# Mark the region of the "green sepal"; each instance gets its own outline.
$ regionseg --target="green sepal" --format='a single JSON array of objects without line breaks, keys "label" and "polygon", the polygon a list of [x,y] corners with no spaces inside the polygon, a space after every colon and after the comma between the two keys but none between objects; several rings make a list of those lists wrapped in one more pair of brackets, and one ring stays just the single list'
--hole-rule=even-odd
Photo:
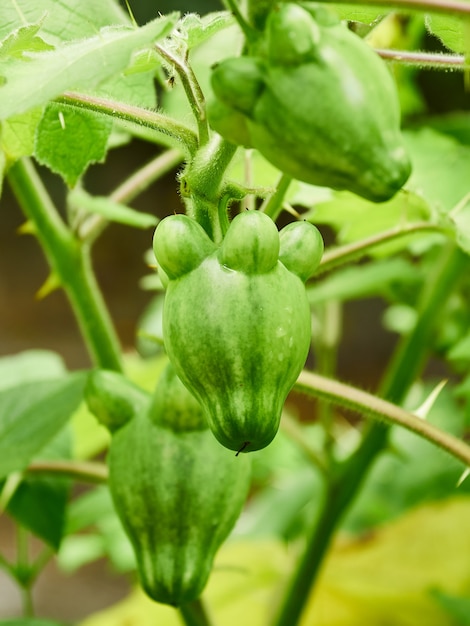
[{"label": "green sepal", "polygon": [[267,23],[267,38],[268,54],[270,62],[282,65],[298,64],[315,58],[317,47],[321,39],[321,32],[315,21],[309,13],[299,5],[291,3],[284,3],[270,13]]},{"label": "green sepal", "polygon": [[286,267],[290,271],[298,276],[304,282],[313,276],[319,265],[324,251],[324,243],[321,234],[317,228],[309,222],[303,221],[297,221],[286,226],[279,232],[280,240],[280,250],[279,259]]},{"label": "green sepal", "polygon": [[159,379],[158,383],[153,395],[149,410],[149,417],[152,422],[162,427],[168,428],[175,432],[181,432],[204,429],[208,428],[202,407],[194,397],[183,384],[177,376],[172,364],[169,362]]},{"label": "green sepal", "polygon": [[216,247],[199,223],[184,214],[168,216],[159,223],[155,231],[153,241],[153,248],[157,262],[169,279],[176,279],[197,268],[202,262]]},{"label": "green sepal", "polygon": [[242,113],[233,109],[218,99],[213,98],[208,101],[207,108],[207,114],[209,123],[213,129],[228,141],[236,145],[241,145],[247,148],[252,147],[248,128],[245,117]]},{"label": "green sepal", "polygon": [[261,60],[249,57],[238,57],[228,59],[223,61],[214,68],[211,77],[211,84],[215,94],[219,100],[235,110],[244,114],[250,116],[258,100],[264,89],[264,65]]},{"label": "green sepal", "polygon": [[233,219],[222,243],[219,253],[219,260],[222,265],[233,270],[237,270],[249,274],[260,274],[270,271],[277,264],[279,252],[279,235],[276,225],[266,214],[254,210],[240,213]]},{"label": "green sepal", "polygon": [[98,420],[112,432],[116,431],[137,415],[146,412],[149,404],[150,398],[149,394],[127,379],[124,375],[108,370],[94,370],[89,375],[85,387],[84,395],[89,410]]}]

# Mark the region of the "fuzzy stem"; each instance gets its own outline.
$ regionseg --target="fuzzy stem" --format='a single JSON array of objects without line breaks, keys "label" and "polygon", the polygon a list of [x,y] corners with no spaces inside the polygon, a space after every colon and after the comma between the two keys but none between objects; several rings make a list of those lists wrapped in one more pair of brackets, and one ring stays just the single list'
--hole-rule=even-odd
[{"label": "fuzzy stem", "polygon": [[463,55],[453,54],[447,54],[433,53],[414,51],[383,49],[375,49],[376,53],[385,60],[399,63],[404,65],[408,65],[433,70],[447,70],[451,69],[458,70],[465,70],[469,68],[468,62]]},{"label": "fuzzy stem", "polygon": [[108,468],[104,463],[79,461],[51,460],[45,461],[36,461],[31,463],[26,469],[27,473],[37,474],[54,475],[58,474],[76,481],[87,483],[95,483],[97,484],[106,483],[108,479]]},{"label": "fuzzy stem", "polygon": [[222,239],[223,233],[220,222],[219,211],[220,202],[223,202],[223,181],[226,170],[236,152],[237,147],[224,139],[216,133],[208,143],[199,150],[181,177],[181,194],[187,198],[187,213],[199,222],[213,240],[218,243]]},{"label": "fuzzy stem", "polygon": [[244,34],[246,39],[250,42],[256,40],[259,35],[258,31],[251,26],[251,25],[245,18],[240,10],[237,0],[223,0],[223,2],[229,11],[232,13],[241,29]]},{"label": "fuzzy stem", "polygon": [[401,226],[375,234],[365,239],[331,249],[327,250],[323,256],[316,275],[329,271],[339,266],[359,259],[376,247],[407,236],[418,233],[434,232],[448,235],[451,231],[438,225],[427,222],[416,222],[405,226]]},{"label": "fuzzy stem", "polygon": [[285,195],[292,181],[293,178],[283,173],[280,177],[275,190],[263,203],[259,209],[276,221],[281,212]]},{"label": "fuzzy stem", "polygon": [[[365,5],[384,6],[390,9],[394,8],[432,12],[461,15],[470,15],[470,4],[464,0],[361,0],[356,4]],[[351,4],[351,0],[334,0],[336,4]],[[333,0],[319,0],[327,3]]]},{"label": "fuzzy stem", "polygon": [[441,430],[430,423],[391,403],[366,392],[332,379],[309,372],[304,371],[300,375],[294,388],[298,391],[311,397],[320,398],[332,403],[346,408],[373,419],[386,422],[390,425],[399,425],[429,441],[460,460],[470,467],[470,446],[456,437]]},{"label": "fuzzy stem", "polygon": [[194,154],[198,145],[197,137],[193,130],[169,117],[157,112],[111,100],[100,97],[72,92],[67,92],[57,99],[56,102],[75,107],[82,108],[109,116],[116,120],[123,121],[138,126],[142,126],[156,132],[158,136],[171,138],[187,156]]},{"label": "fuzzy stem", "polygon": [[206,115],[206,111],[204,95],[191,67],[185,62],[180,59],[167,50],[161,44],[156,44],[155,47],[157,51],[168,63],[174,67],[179,76],[196,121],[198,127],[199,145],[204,145],[209,140],[209,129]]},{"label": "fuzzy stem", "polygon": [[110,317],[95,278],[91,265],[89,247],[80,243],[74,236],[61,219],[31,161],[24,159],[15,163],[8,172],[8,180],[20,206],[30,222],[48,260],[52,271],[58,278],[61,285],[68,297],[91,357],[96,366],[119,371],[122,369],[119,343]]},{"label": "fuzzy stem", "polygon": [[197,599],[180,607],[181,616],[186,626],[211,626],[211,622],[201,599]]}]

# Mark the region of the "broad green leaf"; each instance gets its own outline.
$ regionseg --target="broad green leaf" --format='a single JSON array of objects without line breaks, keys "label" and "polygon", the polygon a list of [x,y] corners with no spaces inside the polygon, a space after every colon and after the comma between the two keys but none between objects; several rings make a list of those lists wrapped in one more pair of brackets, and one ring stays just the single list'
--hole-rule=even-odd
[{"label": "broad green leaf", "polygon": [[67,41],[86,37],[96,33],[97,29],[110,24],[121,24],[130,25],[130,19],[115,0],[102,0],[98,3],[94,0],[67,0],[67,2],[57,2],[57,0],[36,0],[32,2],[28,0],[3,0],[0,4],[0,39],[8,36],[12,30],[21,28],[27,25],[42,24],[40,35],[49,43],[55,45],[63,41]]},{"label": "broad green leaf", "polygon": [[21,59],[24,58],[26,53],[31,52],[38,52],[55,48],[44,41],[38,34],[39,30],[41,29],[43,20],[40,20],[38,23],[20,27],[8,35],[0,44],[0,61],[8,57]]},{"label": "broad green leaf", "polygon": [[4,356],[0,358],[0,391],[4,389],[29,382],[58,378],[66,373],[65,365],[61,356],[55,352],[43,350],[29,350],[9,356]]},{"label": "broad green leaf", "polygon": [[470,626],[470,597],[464,597],[442,593],[439,589],[435,589],[430,592],[432,596],[440,607],[444,609],[453,620],[452,626]]},{"label": "broad green leaf", "polygon": [[86,492],[75,499],[69,506],[67,517],[67,526],[66,530],[68,534],[72,534],[87,530],[91,527],[96,527],[100,520],[106,517],[116,515],[109,490],[106,485],[101,485]]},{"label": "broad green leaf", "polygon": [[382,6],[372,7],[362,7],[355,4],[333,4],[336,13],[341,19],[346,20],[355,21],[370,25],[383,17],[388,13],[387,9]]},{"label": "broad green leaf", "polygon": [[32,382],[7,388],[0,393],[0,479],[14,471],[22,470],[30,461],[59,431],[65,424],[82,399],[85,377],[84,373],[76,373],[57,379]]},{"label": "broad green leaf", "polygon": [[43,112],[42,107],[38,107],[17,115],[13,115],[8,119],[1,122],[0,146],[5,155],[8,162],[13,162],[25,156],[32,156],[34,151],[34,147],[36,128],[42,116]]},{"label": "broad green leaf", "polygon": [[[36,476],[30,473],[20,484],[9,501],[7,511],[20,523],[51,546],[55,551],[59,548],[65,528],[65,518],[70,487],[70,480],[57,476]],[[61,430],[58,434],[40,453],[37,458],[41,460],[59,460],[71,458],[71,432],[67,428]]]},{"label": "broad green leaf", "polygon": [[426,26],[430,33],[431,33],[441,40],[444,45],[452,51],[458,53],[463,53],[468,52],[468,31],[466,32],[465,18],[463,17],[440,14],[428,14],[425,19]]},{"label": "broad green leaf", "polygon": [[451,362],[467,366],[470,362],[470,334],[466,334],[460,341],[453,346],[447,354],[447,357]]},{"label": "broad green leaf", "polygon": [[0,64],[0,75],[6,80],[0,88],[0,118],[4,119],[43,104],[69,89],[84,89],[89,91],[108,78],[122,71],[128,64],[134,50],[144,47],[165,36],[172,30],[178,18],[178,14],[172,13],[167,16],[154,20],[141,28],[133,29],[120,26],[105,27],[96,35],[87,39],[63,44],[53,51],[31,54],[28,62],[15,60]]},{"label": "broad green leaf", "polygon": [[457,243],[462,250],[468,254],[470,254],[470,196],[466,202],[461,203],[460,205],[449,214],[451,221],[455,227],[456,233],[456,239]]},{"label": "broad green leaf", "polygon": [[70,504],[68,511],[67,535],[62,544],[58,556],[59,565],[68,572],[73,571],[84,564],[105,556],[109,559],[118,571],[125,572],[135,569],[135,558],[132,548],[116,514],[110,493],[106,486],[100,486],[86,493]]},{"label": "broad green leaf", "polygon": [[107,197],[103,196],[91,196],[81,189],[77,188],[70,193],[69,200],[72,206],[79,208],[88,213],[100,215],[109,221],[120,223],[136,228],[145,229],[156,226],[158,219],[153,215],[137,211],[123,204],[113,201]]},{"label": "broad green leaf", "polygon": [[100,84],[95,93],[106,98],[110,98],[120,102],[137,106],[151,108],[156,108],[156,92],[154,84],[154,71],[143,72],[127,74],[123,72],[111,77]]},{"label": "broad green leaf", "polygon": [[62,105],[52,103],[47,106],[36,130],[35,156],[39,163],[47,166],[54,172],[60,174],[69,187],[74,187],[89,165],[95,162],[104,161],[107,149],[107,144],[112,128],[112,120],[87,111],[78,110]]},{"label": "broad green leaf", "polygon": [[470,146],[463,145],[453,138],[428,128],[424,128],[416,131],[408,131],[404,133],[405,142],[411,155],[413,169],[411,177],[406,187],[420,196],[436,211],[440,213],[446,213],[453,209],[469,192],[468,175],[470,168]]},{"label": "broad green leaf", "polygon": [[202,17],[194,13],[187,13],[181,20],[178,29],[178,37],[184,41],[189,50],[201,44],[218,32],[226,28],[234,23],[234,17],[224,10],[220,12],[212,12]]}]

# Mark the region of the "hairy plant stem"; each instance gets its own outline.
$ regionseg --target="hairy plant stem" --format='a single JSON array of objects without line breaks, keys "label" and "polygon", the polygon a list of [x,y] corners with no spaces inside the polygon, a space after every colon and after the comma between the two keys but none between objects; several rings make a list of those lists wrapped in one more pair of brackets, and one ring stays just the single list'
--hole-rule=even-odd
[{"label": "hairy plant stem", "polygon": [[29,548],[28,540],[29,538],[28,531],[19,523],[16,528],[17,538],[17,560],[16,567],[12,570],[15,574],[15,578],[21,590],[24,617],[29,618],[34,617],[34,611],[32,595],[32,580],[30,575]]},{"label": "hairy plant stem", "polygon": [[224,235],[219,209],[220,203],[224,201],[223,179],[227,168],[237,149],[235,145],[225,140],[219,134],[214,134],[208,144],[200,148],[181,176],[181,194],[186,200],[188,214],[200,223],[209,236],[217,243],[221,241]]},{"label": "hairy plant stem", "polygon": [[401,238],[409,237],[410,235],[424,233],[428,232],[439,233],[443,235],[451,235],[451,228],[447,229],[439,225],[424,221],[409,224],[380,232],[364,239],[330,249],[324,253],[316,275],[327,272],[337,267],[356,260],[367,255],[370,251],[379,246]]},{"label": "hairy plant stem", "polygon": [[186,626],[211,626],[211,622],[201,599],[197,599],[180,607],[180,612]]},{"label": "hairy plant stem", "polygon": [[338,406],[341,406],[354,411],[365,417],[384,422],[391,426],[398,425],[418,435],[441,448],[470,467],[470,446],[456,437],[443,431],[432,424],[388,401],[333,379],[309,372],[304,371],[300,375],[294,387],[299,392],[314,398],[319,398]]},{"label": "hairy plant stem", "polygon": [[[361,0],[356,4],[365,5],[383,6],[389,9],[395,8],[400,9],[418,10],[426,12],[433,12],[449,14],[464,15],[470,15],[470,4],[464,0]],[[333,2],[336,4],[351,4],[351,0],[319,0],[322,2],[328,3]]]},{"label": "hairy plant stem", "polygon": [[270,216],[275,222],[282,210],[285,195],[292,181],[293,178],[283,173],[280,177],[275,190],[261,205],[260,210]]},{"label": "hairy plant stem", "polygon": [[206,144],[209,138],[209,129],[206,114],[205,100],[204,95],[190,65],[173,54],[160,44],[156,44],[155,48],[160,55],[175,69],[179,76],[188,101],[195,117],[198,128],[198,138],[200,146]]},{"label": "hairy plant stem", "polygon": [[109,116],[114,120],[118,120],[129,123],[135,127],[144,127],[155,132],[157,137],[171,139],[184,153],[187,158],[196,152],[198,145],[196,133],[190,128],[163,114],[150,110],[95,96],[72,92],[66,92],[60,97],[55,102],[75,107],[82,108]]},{"label": "hairy plant stem", "polygon": [[228,10],[232,13],[244,34],[246,39],[250,42],[255,40],[259,35],[258,31],[252,27],[250,23],[246,20],[241,11],[237,0],[223,0],[224,3]]},{"label": "hairy plant stem", "polygon": [[110,317],[98,286],[91,266],[90,247],[77,240],[61,219],[31,161],[24,159],[15,163],[8,172],[8,180],[20,206],[32,226],[33,232],[39,241],[51,268],[52,274],[56,276],[60,285],[64,290],[69,300],[80,328],[93,363],[99,367],[120,371],[122,369],[119,343]]},{"label": "hairy plant stem", "polygon": [[468,61],[463,55],[420,52],[403,50],[381,49],[376,48],[375,52],[385,60],[416,67],[423,69],[436,70],[464,70],[469,69],[469,65]]},{"label": "hairy plant stem", "polygon": [[80,482],[100,484],[106,483],[108,479],[108,468],[104,463],[80,461],[52,460],[46,460],[42,461],[34,461],[27,467],[26,472],[29,474],[60,475]]},{"label": "hairy plant stem", "polygon": [[[335,474],[325,487],[324,495],[317,518],[314,522],[308,535],[305,550],[294,573],[279,613],[274,622],[274,626],[293,626],[297,624],[335,532],[347,509],[354,499],[377,455],[386,448],[388,437],[389,427],[377,422],[369,423],[358,449],[347,460],[338,467]],[[418,321],[413,331],[401,339],[381,385],[380,394],[395,404],[401,404],[409,388],[421,370],[437,323],[438,317],[464,270],[468,270],[468,261],[461,251],[452,243],[444,250],[434,269],[434,274],[430,275],[424,286],[420,297]]]}]

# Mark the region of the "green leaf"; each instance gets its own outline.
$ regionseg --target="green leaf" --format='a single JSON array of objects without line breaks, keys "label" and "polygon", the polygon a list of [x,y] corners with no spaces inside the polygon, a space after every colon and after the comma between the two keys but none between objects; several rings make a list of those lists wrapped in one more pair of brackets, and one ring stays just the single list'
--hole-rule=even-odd
[{"label": "green leaf", "polygon": [[0,146],[9,162],[13,162],[24,156],[32,156],[34,151],[34,147],[36,127],[42,116],[43,111],[42,107],[38,107],[21,114],[11,116],[8,120],[4,120],[1,124]]},{"label": "green leaf", "polygon": [[464,53],[468,51],[468,45],[465,18],[456,16],[433,14],[428,14],[425,19],[426,26],[430,33],[434,35],[441,40],[444,45],[452,51],[459,53]]},{"label": "green leaf", "polygon": [[28,350],[9,356],[0,357],[0,391],[11,387],[33,381],[37,381],[60,377],[66,373],[65,365],[61,356],[55,352],[43,350]]},{"label": "green leaf", "polygon": [[135,557],[129,541],[116,514],[109,490],[106,486],[100,486],[86,493],[77,499],[69,505],[67,531],[69,535],[63,541],[58,556],[59,565],[68,572],[73,571],[84,564],[105,556],[109,558],[116,569],[123,572],[135,569]]},{"label": "green leaf", "polygon": [[456,242],[462,250],[468,254],[470,254],[470,197],[464,202],[460,203],[449,215],[451,221],[455,228],[456,234]]},{"label": "green leaf", "polygon": [[338,16],[344,20],[356,21],[361,23],[370,25],[381,18],[389,12],[383,7],[362,7],[355,4],[334,4],[333,6]]},{"label": "green leaf", "polygon": [[37,35],[42,26],[43,18],[38,23],[20,27],[8,35],[0,44],[0,61],[8,57],[20,59],[25,59],[25,54],[29,52],[38,52],[46,50],[51,50],[55,47],[47,43]]},{"label": "green leaf", "polygon": [[53,438],[69,419],[83,397],[83,390],[85,379],[85,373],[75,373],[58,379],[27,383],[7,388],[0,393],[0,478],[7,476],[11,472],[24,469],[33,457]]},{"label": "green leaf", "polygon": [[416,131],[408,131],[404,133],[405,142],[410,153],[413,167],[412,175],[406,187],[420,196],[431,207],[438,213],[447,213],[457,205],[468,193],[468,173],[470,169],[470,147],[462,144],[453,138],[428,128],[424,128]]},{"label": "green leaf", "polygon": [[461,597],[448,594],[438,590],[432,590],[431,595],[436,601],[448,614],[453,619],[452,626],[470,626],[470,597]]},{"label": "green leaf", "polygon": [[178,17],[178,13],[172,13],[167,16],[157,19],[138,29],[133,29],[120,26],[102,28],[99,34],[87,39],[63,44],[52,51],[31,54],[28,62],[15,60],[0,64],[0,75],[6,80],[0,88],[0,118],[4,119],[43,104],[69,89],[84,90],[89,91],[106,79],[122,71],[128,64],[134,50],[144,47],[165,36],[173,29]]},{"label": "green leaf", "polygon": [[[61,542],[65,526],[65,517],[70,487],[70,481],[59,476],[55,477],[35,476],[31,473],[20,484],[9,501],[7,510],[16,520],[50,545],[53,549],[58,550]],[[59,433],[41,452],[37,459],[45,460],[71,458],[71,433],[69,429],[62,429]]]},{"label": "green leaf", "polygon": [[103,196],[91,196],[81,189],[77,188],[70,193],[69,200],[71,205],[92,214],[96,214],[103,217],[107,220],[123,224],[137,228],[144,229],[156,226],[158,219],[153,215],[137,211],[117,202],[113,201],[107,197]]},{"label": "green leaf", "polygon": [[178,27],[178,37],[184,40],[189,51],[190,49],[204,42],[218,32],[234,24],[234,17],[224,10],[220,12],[212,12],[202,17],[194,13],[187,13],[181,20]]},{"label": "green leaf", "polygon": [[19,29],[27,25],[34,25],[41,23],[41,37],[47,42],[54,45],[64,41],[83,38],[96,33],[97,29],[110,24],[121,24],[130,25],[130,19],[115,0],[102,0],[98,3],[94,0],[67,0],[67,2],[59,2],[55,0],[36,0],[32,2],[28,0],[11,0],[0,3],[0,38],[4,38],[14,29]]},{"label": "green leaf", "polygon": [[46,108],[36,132],[35,156],[38,162],[49,167],[52,171],[61,175],[69,187],[74,187],[84,172],[91,163],[103,161],[107,151],[107,144],[112,128],[112,119],[86,111],[78,110],[51,102]]},{"label": "green leaf", "polygon": [[470,333],[461,338],[455,345],[454,344],[447,354],[448,359],[455,364],[468,365],[470,362]]}]

